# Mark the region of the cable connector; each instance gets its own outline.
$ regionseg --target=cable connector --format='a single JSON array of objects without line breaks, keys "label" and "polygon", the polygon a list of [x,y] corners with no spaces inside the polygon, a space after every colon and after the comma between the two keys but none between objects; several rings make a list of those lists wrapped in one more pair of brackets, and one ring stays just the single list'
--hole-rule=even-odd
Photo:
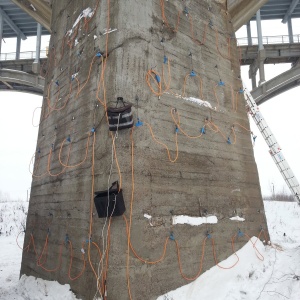
[{"label": "cable connector", "polygon": [[174,232],[170,232],[170,234],[169,239],[173,241],[175,241],[175,237],[173,233]]},{"label": "cable connector", "polygon": [[196,75],[195,71],[193,69],[190,73],[190,77],[195,77]]},{"label": "cable connector", "polygon": [[243,237],[244,235],[244,234],[239,228],[238,231],[238,235],[237,233],[238,237]]},{"label": "cable connector", "polygon": [[168,59],[166,55],[164,55],[164,59],[163,62],[165,65],[168,61]]},{"label": "cable connector", "polygon": [[219,86],[225,86],[225,84],[220,78],[220,81],[218,83]]},{"label": "cable connector", "polygon": [[143,126],[143,122],[141,122],[139,118],[137,118],[137,122],[135,124],[136,127],[140,127]]}]

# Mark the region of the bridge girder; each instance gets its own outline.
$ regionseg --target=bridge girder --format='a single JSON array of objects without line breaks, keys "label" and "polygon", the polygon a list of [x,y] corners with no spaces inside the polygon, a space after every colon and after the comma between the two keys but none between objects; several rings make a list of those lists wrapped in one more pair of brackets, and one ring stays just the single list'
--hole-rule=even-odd
[{"label": "bridge girder", "polygon": [[[0,69],[0,81],[4,83],[1,85],[0,83],[0,90],[13,91],[18,91],[31,93],[41,95],[43,95],[45,80],[43,77],[36,75],[25,73],[27,72],[18,71],[10,69]],[[12,84],[17,84],[15,85]]]},{"label": "bridge girder", "polygon": [[259,105],[276,96],[300,85],[300,65],[296,65],[296,66],[285,72],[277,76],[270,80],[265,82],[258,87],[251,91],[251,93],[256,103]]}]

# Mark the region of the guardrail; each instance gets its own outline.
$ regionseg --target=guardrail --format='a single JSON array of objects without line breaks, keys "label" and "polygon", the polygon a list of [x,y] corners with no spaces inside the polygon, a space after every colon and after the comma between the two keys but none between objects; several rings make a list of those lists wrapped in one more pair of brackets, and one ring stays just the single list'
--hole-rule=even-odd
[{"label": "guardrail", "polygon": [[[25,59],[35,59],[36,55],[36,51],[27,51],[25,52],[20,52],[20,60]],[[16,52],[12,52],[14,53],[1,53],[0,56],[0,61],[15,60],[16,60]],[[46,50],[42,50],[40,53],[40,58],[46,58],[47,56],[48,51]]]},{"label": "guardrail", "polygon": [[[264,36],[262,37],[263,43],[264,45],[271,44],[290,44],[289,36],[287,35],[281,35],[279,36]],[[249,45],[249,42],[247,37],[243,38],[237,38],[237,42],[239,46],[242,46]],[[293,35],[293,39],[294,43],[300,43],[300,34],[296,34],[298,35]],[[251,37],[252,45],[258,45],[258,38],[256,37]]]}]

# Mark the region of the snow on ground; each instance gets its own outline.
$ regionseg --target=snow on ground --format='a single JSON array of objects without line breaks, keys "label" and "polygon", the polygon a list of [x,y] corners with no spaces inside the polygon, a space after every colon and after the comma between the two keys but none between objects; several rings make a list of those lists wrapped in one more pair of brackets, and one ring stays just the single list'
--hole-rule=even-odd
[{"label": "snow on ground", "polygon": [[[222,300],[279,300],[283,299],[300,300],[300,207],[294,202],[265,202],[265,207],[269,229],[273,246],[266,246],[254,237],[241,249],[237,253],[240,262],[233,268],[225,270],[215,266],[203,274],[193,282],[159,297],[157,300],[197,300],[201,299]],[[52,282],[24,276],[19,281],[19,274],[22,252],[16,244],[17,231],[22,231],[22,221],[25,216],[21,203],[0,203],[0,228],[2,228],[0,239],[0,300],[23,300],[27,299],[34,300],[51,299],[60,300],[72,300],[76,298],[70,290],[70,285],[60,285],[56,282]],[[235,263],[237,257],[233,255],[218,264],[225,268]],[[18,239],[20,245],[23,244],[24,233],[21,233]],[[256,249],[252,246],[255,242]]]},{"label": "snow on ground", "polygon": [[[283,202],[268,201],[264,202],[270,235],[273,246],[265,246],[260,240],[256,244],[259,253],[256,252],[251,242],[249,242],[241,249],[237,253],[240,262],[233,268],[228,270],[222,270],[217,265],[206,272],[193,282],[159,297],[157,300],[197,300],[201,299],[224,300],[279,300],[283,299],[300,300],[300,207],[294,202]],[[223,267],[227,267],[234,264],[237,256],[233,255],[218,265]],[[251,238],[254,244],[257,238]],[[263,255],[263,262],[258,258]]]}]

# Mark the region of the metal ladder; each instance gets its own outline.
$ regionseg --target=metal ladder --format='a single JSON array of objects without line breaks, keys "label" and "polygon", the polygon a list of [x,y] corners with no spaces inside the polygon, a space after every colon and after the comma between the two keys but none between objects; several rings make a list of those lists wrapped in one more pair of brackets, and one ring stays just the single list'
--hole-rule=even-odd
[{"label": "metal ladder", "polygon": [[300,187],[298,181],[288,163],[285,159],[280,147],[276,139],[263,117],[256,103],[248,89],[244,87],[244,94],[247,105],[248,111],[251,115],[254,121],[257,126],[270,149],[269,152],[281,174],[286,183],[295,199],[300,206]]}]

